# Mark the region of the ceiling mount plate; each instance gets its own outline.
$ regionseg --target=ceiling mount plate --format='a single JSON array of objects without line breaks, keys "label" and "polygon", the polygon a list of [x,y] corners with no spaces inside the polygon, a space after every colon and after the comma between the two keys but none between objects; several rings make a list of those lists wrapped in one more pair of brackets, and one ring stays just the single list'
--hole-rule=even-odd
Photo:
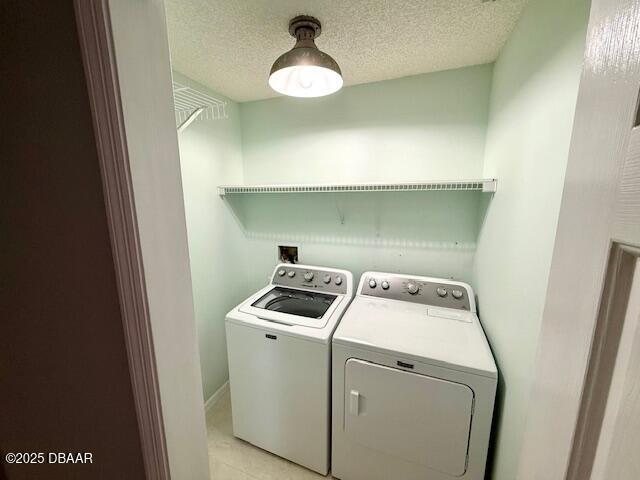
[{"label": "ceiling mount plate", "polygon": [[321,24],[319,20],[314,17],[306,15],[299,15],[292,19],[289,24],[289,32],[292,36],[298,38],[296,33],[299,28],[305,28],[313,30],[315,33],[314,38],[320,37],[321,32]]}]

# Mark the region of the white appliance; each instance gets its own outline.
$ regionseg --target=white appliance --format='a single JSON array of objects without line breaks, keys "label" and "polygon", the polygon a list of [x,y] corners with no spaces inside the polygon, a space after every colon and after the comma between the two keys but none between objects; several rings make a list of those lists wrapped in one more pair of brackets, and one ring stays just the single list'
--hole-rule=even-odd
[{"label": "white appliance", "polygon": [[476,312],[474,295],[470,286],[464,283],[434,278],[371,272],[366,272],[361,278],[357,294],[333,336],[333,354],[332,476],[345,480],[483,480],[497,381],[497,368]]},{"label": "white appliance", "polygon": [[234,435],[257,446],[325,475],[329,470],[330,441],[331,335],[353,297],[353,276],[349,271],[313,266],[283,264],[276,266],[270,283],[227,314],[226,329]]}]

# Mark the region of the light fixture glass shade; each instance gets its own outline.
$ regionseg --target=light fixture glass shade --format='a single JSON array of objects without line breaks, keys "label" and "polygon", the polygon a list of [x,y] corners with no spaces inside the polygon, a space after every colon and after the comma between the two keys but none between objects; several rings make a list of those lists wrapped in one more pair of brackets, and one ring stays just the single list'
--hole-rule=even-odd
[{"label": "light fixture glass shade", "polygon": [[299,66],[291,66],[282,68],[272,73],[269,78],[269,84],[271,88],[280,93],[285,95],[297,97],[317,97],[331,94],[339,90],[343,84],[343,79],[339,73],[331,69],[319,66],[311,65],[301,65]]},{"label": "light fixture glass shade", "polygon": [[272,66],[269,78],[269,86],[279,93],[289,96],[300,97],[317,97],[331,94],[339,90],[343,84],[341,71],[336,61],[329,55],[319,50],[315,44],[314,40],[320,33],[321,28],[318,20],[308,16],[299,16],[290,21],[290,33],[298,40],[293,48],[279,57]]}]

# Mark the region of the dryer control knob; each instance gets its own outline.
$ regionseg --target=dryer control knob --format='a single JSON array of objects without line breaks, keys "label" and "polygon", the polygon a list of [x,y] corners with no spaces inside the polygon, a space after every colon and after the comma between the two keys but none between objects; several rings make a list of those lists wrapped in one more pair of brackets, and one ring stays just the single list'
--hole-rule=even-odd
[{"label": "dryer control knob", "polygon": [[411,282],[407,284],[407,291],[412,295],[414,295],[418,293],[419,291],[419,286],[416,284],[412,282]]},{"label": "dryer control knob", "polygon": [[326,285],[327,284],[331,282],[331,276],[329,275],[325,275],[323,279],[323,281]]},{"label": "dryer control knob", "polygon": [[314,275],[314,273],[312,272],[306,272],[304,275],[304,280],[307,281],[311,281],[313,279]]},{"label": "dryer control knob", "polygon": [[390,286],[388,282],[385,279],[381,284],[382,289],[387,290],[388,290]]},{"label": "dryer control knob", "polygon": [[377,283],[375,279],[370,279],[368,283],[370,288],[375,288],[377,285]]},{"label": "dryer control knob", "polygon": [[459,299],[463,297],[463,292],[459,290],[452,290],[452,295],[455,299]]},{"label": "dryer control knob", "polygon": [[293,278],[296,274],[296,272],[292,270],[291,269],[288,273],[288,277]]},{"label": "dryer control knob", "polygon": [[342,283],[342,278],[340,276],[336,276],[334,281],[336,285],[341,285]]},{"label": "dryer control knob", "polygon": [[284,276],[286,272],[284,269],[280,269],[278,272],[279,277],[280,276]]},{"label": "dryer control knob", "polygon": [[437,295],[441,297],[445,297],[447,295],[447,291],[446,289],[442,287],[438,287],[436,290]]}]

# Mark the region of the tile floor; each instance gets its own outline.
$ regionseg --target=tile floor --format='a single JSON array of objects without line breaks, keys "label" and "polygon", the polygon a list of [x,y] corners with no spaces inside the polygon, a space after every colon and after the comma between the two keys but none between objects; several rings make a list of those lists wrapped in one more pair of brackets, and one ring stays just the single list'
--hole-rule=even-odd
[{"label": "tile floor", "polygon": [[207,423],[209,458],[211,475],[211,480],[308,480],[331,479],[331,476],[324,477],[307,469],[236,438],[232,435],[231,405],[228,389],[225,394],[207,414]]}]

